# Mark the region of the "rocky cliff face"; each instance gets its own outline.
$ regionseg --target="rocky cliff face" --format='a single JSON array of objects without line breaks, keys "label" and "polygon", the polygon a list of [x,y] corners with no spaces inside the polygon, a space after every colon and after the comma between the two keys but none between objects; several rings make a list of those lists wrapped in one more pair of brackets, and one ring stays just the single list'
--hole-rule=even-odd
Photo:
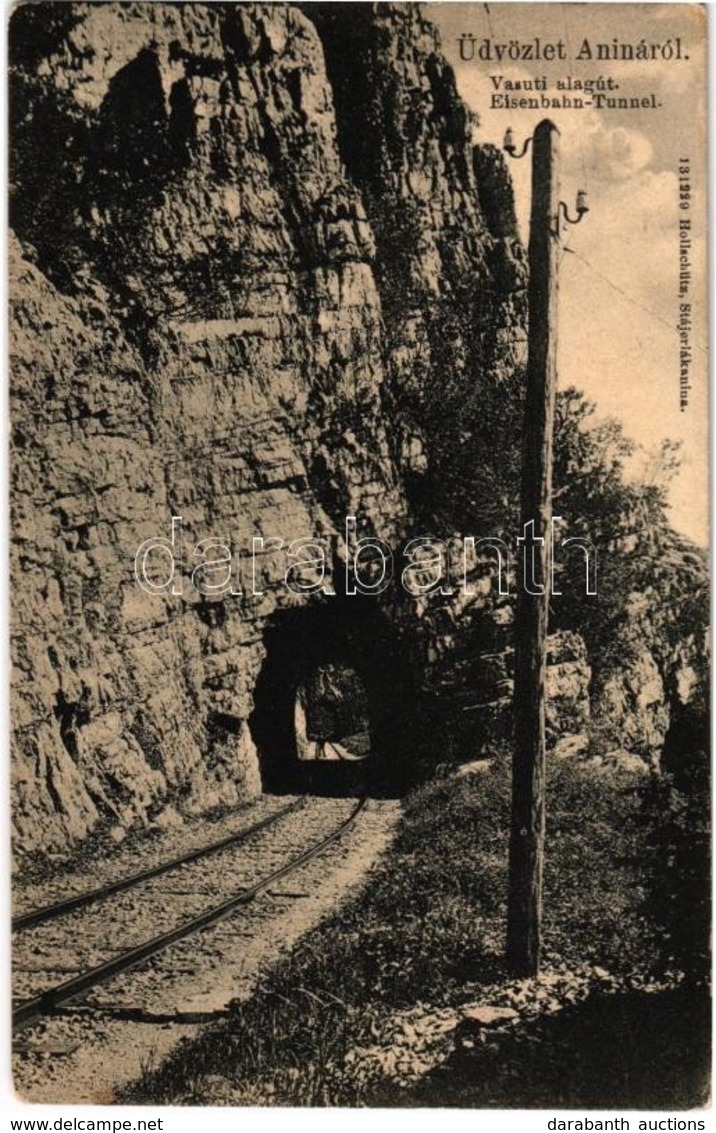
[{"label": "rocky cliff face", "polygon": [[605,744],[638,754],[643,760],[660,766],[663,746],[674,721],[708,701],[710,655],[709,632],[709,577],[705,553],[668,528],[650,532],[651,539],[640,538],[624,555],[626,565],[633,558],[641,565],[642,586],[626,592],[623,612],[613,628],[608,650],[603,650],[596,665],[591,691],[596,710],[595,717]]},{"label": "rocky cliff face", "polygon": [[[235,804],[257,792],[268,774],[280,778],[282,737],[272,726],[273,706],[304,654],[313,665],[334,664],[320,644],[363,661],[388,751],[414,753],[431,727],[473,750],[475,735],[503,734],[510,721],[512,602],[498,595],[484,562],[475,563],[471,592],[410,597],[395,586],[365,606],[285,586],[286,554],[269,541],[321,540],[327,555],[325,586],[340,592],[345,574],[344,518],[357,516],[357,536],[380,537],[399,551],[408,537],[499,534],[511,524],[517,447],[525,341],[525,255],[517,238],[511,184],[499,152],[471,144],[471,123],[433,29],[418,5],[108,3],[34,3],[16,9],[11,20],[12,202],[12,612],[15,847],[19,853],[64,851],[97,830],[121,839],[130,827],[181,821],[181,814]],[[643,658],[595,689],[602,711],[630,723],[629,743],[653,750],[666,728],[667,665],[651,641]],[[586,728],[591,670],[579,634],[569,631],[552,644],[552,734]],[[145,540],[164,538],[151,569],[166,576],[171,516],[182,516],[173,583],[149,593],[137,584],[134,555]],[[231,592],[196,588],[193,579],[209,537],[231,549]],[[206,581],[226,577],[226,564],[216,564]]]},{"label": "rocky cliff face", "polygon": [[491,383],[505,381],[525,359],[525,255],[517,237],[511,184],[501,155],[492,147],[473,147],[471,115],[456,93],[454,74],[441,55],[438,34],[417,5],[362,5],[347,19],[342,4],[302,4],[321,34],[337,111],[339,149],[349,175],[361,191],[376,237],[375,275],[385,318],[387,400],[395,422],[392,442],[416,513],[434,526],[438,515],[459,530],[464,523],[466,436],[472,436]]},{"label": "rocky cliff face", "polygon": [[[413,6],[363,5],[349,15],[292,5],[109,4],[27,5],[12,19],[13,244],[13,625],[16,849],[57,851],[106,823],[119,838],[130,825],[167,821],[179,810],[231,804],[259,789],[259,764],[248,722],[265,650],[264,634],[283,607],[310,602],[283,586],[285,561],[268,550],[258,559],[259,594],[249,592],[247,539],[335,537],[346,514],[359,516],[360,529],[394,542],[415,527],[414,483],[441,470],[444,412],[477,373],[495,382],[523,337],[507,264],[516,246],[486,208],[494,161],[483,168],[480,198],[465,113],[431,27]],[[146,594],[134,579],[134,554],[144,539],[168,535],[171,515],[182,515],[182,561],[172,590]],[[241,595],[214,600],[188,584],[197,542],[211,536],[230,542]],[[342,26],[362,44],[347,73],[339,75]]]}]

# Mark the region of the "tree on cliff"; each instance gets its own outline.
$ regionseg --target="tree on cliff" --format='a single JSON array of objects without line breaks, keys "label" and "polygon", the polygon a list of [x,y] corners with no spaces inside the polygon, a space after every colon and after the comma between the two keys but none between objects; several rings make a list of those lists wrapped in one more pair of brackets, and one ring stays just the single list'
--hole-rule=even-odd
[{"label": "tree on cliff", "polygon": [[553,626],[578,631],[586,640],[595,676],[621,666],[632,643],[650,648],[669,691],[674,669],[685,647],[691,652],[701,643],[708,620],[707,574],[704,553],[672,529],[668,514],[668,485],[679,466],[678,447],[666,440],[641,476],[627,476],[625,465],[636,449],[617,420],[592,423],[595,408],[573,387],[559,395],[555,428],[555,514],[563,517],[565,534],[582,536],[593,542],[598,554],[597,594],[586,594],[584,556],[579,550],[559,557],[563,572],[558,582],[562,594],[553,598]]}]

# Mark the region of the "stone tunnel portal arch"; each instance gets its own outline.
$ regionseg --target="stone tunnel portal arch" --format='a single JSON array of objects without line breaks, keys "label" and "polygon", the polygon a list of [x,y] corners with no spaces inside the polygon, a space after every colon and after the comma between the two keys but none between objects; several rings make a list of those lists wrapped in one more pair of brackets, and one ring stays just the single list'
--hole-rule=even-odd
[{"label": "stone tunnel portal arch", "polygon": [[376,605],[367,600],[334,597],[312,607],[278,613],[265,632],[266,655],[254,692],[254,709],[250,718],[251,733],[258,752],[264,790],[277,793],[310,791],[327,794],[398,793],[409,780],[408,719],[411,702],[410,684],[392,629]]}]

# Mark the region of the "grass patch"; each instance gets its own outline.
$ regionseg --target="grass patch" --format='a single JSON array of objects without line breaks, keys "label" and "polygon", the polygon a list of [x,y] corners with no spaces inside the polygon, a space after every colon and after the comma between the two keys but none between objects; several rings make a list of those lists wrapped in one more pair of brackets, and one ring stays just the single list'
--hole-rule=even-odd
[{"label": "grass patch", "polygon": [[[417,1005],[458,1005],[479,994],[479,987],[509,979],[503,965],[509,817],[509,763],[503,751],[489,771],[434,779],[407,798],[394,844],[356,897],[315,929],[263,981],[256,994],[198,1040],[180,1047],[160,1069],[142,1079],[126,1100],[178,1104],[219,1104],[356,1105],[368,1101],[371,1086],[352,1073],[349,1051],[375,1042],[394,1012]],[[565,971],[591,962],[626,980],[648,972],[654,965],[644,919],[644,831],[639,787],[643,777],[628,770],[603,770],[568,760],[550,765],[548,779],[548,855],[545,891],[545,966]]]}]

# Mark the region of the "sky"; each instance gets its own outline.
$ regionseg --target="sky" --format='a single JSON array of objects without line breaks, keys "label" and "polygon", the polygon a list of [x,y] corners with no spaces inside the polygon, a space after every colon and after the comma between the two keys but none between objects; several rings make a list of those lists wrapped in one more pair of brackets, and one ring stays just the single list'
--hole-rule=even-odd
[{"label": "sky", "polygon": [[[639,447],[630,470],[634,476],[654,467],[653,455],[665,438],[681,442],[681,469],[670,488],[670,519],[675,528],[704,546],[708,539],[708,314],[706,252],[706,17],[702,8],[692,4],[444,3],[426,5],[426,13],[440,30],[444,54],[454,67],[460,95],[479,118],[473,141],[502,145],[505,129],[511,126],[518,148],[543,117],[551,117],[561,134],[561,195],[573,215],[577,189],[587,190],[590,210],[580,224],[563,230],[565,251],[560,264],[558,334],[558,387],[578,386],[596,404],[598,417],[616,417]],[[655,98],[656,108],[504,109],[490,107],[497,76],[515,83],[546,77],[548,98],[560,97],[557,80],[611,78],[620,87],[608,97]],[[458,37],[474,34],[477,48],[486,38],[497,44],[564,43],[565,61],[462,61]],[[611,44],[616,36],[620,43],[662,44],[681,39],[681,60],[597,61],[597,43]],[[680,302],[691,302],[691,388],[686,409],[680,410],[679,335]],[[530,153],[521,160],[507,159],[514,182],[521,236],[529,239]],[[691,220],[691,282],[688,295],[679,297],[679,221]],[[686,211],[679,208],[679,171],[682,158],[689,159],[691,194]],[[576,60],[586,38],[595,58]],[[533,91],[514,89],[514,97],[534,97]]]}]

